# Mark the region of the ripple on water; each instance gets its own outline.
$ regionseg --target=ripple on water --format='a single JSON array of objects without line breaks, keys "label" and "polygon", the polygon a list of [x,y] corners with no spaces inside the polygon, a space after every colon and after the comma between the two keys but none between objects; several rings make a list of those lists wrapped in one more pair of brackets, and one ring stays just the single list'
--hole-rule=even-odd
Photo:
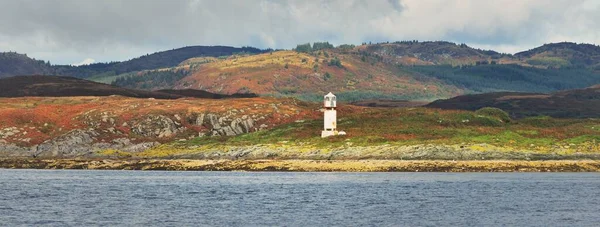
[{"label": "ripple on water", "polygon": [[434,225],[485,226],[489,225],[594,226],[600,221],[600,175],[593,173],[343,173],[251,173],[229,172],[172,172],[29,170],[0,170],[0,226],[31,225],[67,226],[74,225],[176,225],[249,226],[279,225],[296,226],[329,225],[344,226],[369,225],[381,226],[400,225]]}]

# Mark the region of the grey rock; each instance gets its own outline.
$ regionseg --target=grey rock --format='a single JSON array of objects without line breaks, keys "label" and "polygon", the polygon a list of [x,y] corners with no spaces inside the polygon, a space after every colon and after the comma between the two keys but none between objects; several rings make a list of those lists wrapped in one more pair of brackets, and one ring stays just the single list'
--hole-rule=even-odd
[{"label": "grey rock", "polygon": [[92,130],[73,130],[73,131],[45,142],[33,148],[35,151],[35,155],[40,156],[65,157],[70,157],[84,155],[93,153],[94,151],[90,149],[95,137],[99,134]]},{"label": "grey rock", "polygon": [[196,118],[196,125],[202,126],[204,124],[205,114],[202,114]]},{"label": "grey rock", "polygon": [[21,147],[18,146],[14,144],[8,144],[4,142],[5,143],[0,143],[0,156],[3,157],[30,157],[34,154],[33,153],[29,148]]},{"label": "grey rock", "polygon": [[143,120],[137,122],[133,124],[131,128],[133,133],[141,136],[150,137],[156,137],[161,138],[166,137],[170,137],[179,132],[180,126],[171,119],[165,116],[161,115],[157,115],[153,116],[150,116]]},{"label": "grey rock", "polygon": [[219,122],[219,120],[216,115],[212,114],[207,114],[206,116],[208,119],[208,123],[209,123],[211,128],[214,130],[216,129],[217,130],[221,128],[221,126]]}]

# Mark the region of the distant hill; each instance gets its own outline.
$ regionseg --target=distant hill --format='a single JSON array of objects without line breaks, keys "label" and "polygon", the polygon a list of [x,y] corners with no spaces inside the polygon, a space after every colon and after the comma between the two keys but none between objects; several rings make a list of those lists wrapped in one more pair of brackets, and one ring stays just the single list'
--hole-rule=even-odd
[{"label": "distant hill", "polygon": [[116,75],[128,72],[144,70],[164,68],[177,66],[180,63],[188,59],[196,57],[212,57],[227,56],[238,53],[247,53],[254,54],[263,52],[262,50],[251,47],[244,47],[240,48],[225,46],[190,46],[146,55],[126,61],[109,63],[100,63],[76,67],[72,66],[57,66],[57,74],[82,78],[85,78],[100,74],[105,75]]},{"label": "distant hill", "polygon": [[[223,94],[254,93],[263,96],[291,96],[306,100],[317,101],[328,92],[334,92],[349,101],[389,99],[389,100],[430,101],[471,93],[510,92],[547,93],[561,90],[583,88],[600,83],[600,58],[598,46],[587,44],[563,43],[549,44],[513,55],[478,49],[462,44],[440,41],[431,42],[401,41],[358,45],[341,45],[336,47],[326,42],[299,45],[293,50],[265,51],[248,47],[240,48],[217,46],[213,47],[195,46],[160,52],[123,62],[101,63],[84,66],[53,66],[48,70],[48,64],[41,61],[32,61],[27,68],[31,73],[74,76],[127,88],[147,90],[174,89],[194,89]],[[0,60],[0,70],[3,64]]]},{"label": "distant hill", "polygon": [[549,94],[537,93],[525,93],[509,92],[478,94],[460,96],[444,100],[438,100],[426,105],[426,107],[447,109],[476,110],[485,107],[494,107],[499,108],[507,112],[514,118],[520,118],[534,116],[549,116],[559,118],[595,118],[600,117],[600,86],[588,87],[590,88],[561,91]]},{"label": "distant hill", "polygon": [[357,47],[358,52],[363,55],[370,56],[376,56],[387,62],[392,63],[406,65],[437,65],[446,64],[453,65],[472,64],[478,61],[498,60],[504,58],[511,59],[513,55],[503,54],[489,50],[483,50],[470,47],[465,44],[456,44],[451,42],[439,41],[431,42],[403,41],[402,42],[384,43],[369,45],[365,45]]},{"label": "distant hill", "polygon": [[[571,67],[557,68],[538,65],[534,66],[511,55],[476,49],[464,45],[445,42],[398,42],[322,49],[309,51],[279,51],[247,56],[232,56],[225,59],[200,59],[205,63],[194,66],[185,66],[186,62],[176,68],[172,68],[170,73],[164,71],[144,72],[116,81],[115,85],[141,89],[162,89],[166,88],[185,89],[199,89],[217,93],[255,93],[263,95],[284,96],[293,96],[306,100],[319,101],[321,95],[331,91],[350,101],[377,99],[408,100],[432,100],[451,97],[464,94],[506,91],[523,92],[552,92],[560,90],[581,88],[600,83],[600,72],[586,67]],[[189,69],[185,75],[181,73],[181,67]]]},{"label": "distant hill", "polygon": [[8,52],[4,53],[0,53],[0,78],[4,77],[20,75],[61,75],[82,78],[88,78],[96,76],[111,76],[134,71],[173,67],[188,59],[196,57],[213,57],[226,56],[238,53],[247,53],[254,54],[263,52],[262,50],[251,47],[244,47],[240,48],[224,46],[190,46],[146,55],[126,61],[121,62],[99,63],[79,66],[57,65],[50,65],[49,63],[32,59],[22,54]]},{"label": "distant hill", "polygon": [[129,97],[142,98],[173,99],[189,97],[216,99],[227,98],[246,98],[257,97],[253,94],[235,95],[226,95],[216,94],[204,91],[192,90],[172,91],[174,90],[151,91],[128,89],[71,77],[49,76],[36,75],[34,76],[19,76],[0,79],[0,97],[24,97],[31,96],[54,97],[77,96],[105,96],[116,95]]},{"label": "distant hill", "polygon": [[[279,51],[248,56],[235,56],[217,61],[206,63],[191,70],[188,75],[173,83],[173,89],[199,89],[211,92],[227,94],[242,93],[255,93],[260,95],[283,96],[293,96],[304,100],[319,101],[326,92],[332,92],[348,101],[352,101],[377,98],[412,100],[419,99],[425,99],[429,100],[444,97],[450,97],[462,94],[464,90],[431,77],[415,80],[414,74],[402,72],[396,65],[385,63],[372,56],[361,60],[361,55],[348,53],[338,49],[328,49],[307,53],[292,51]],[[136,80],[136,75],[130,79],[114,84],[134,88],[143,88],[150,80]]]},{"label": "distant hill", "polygon": [[0,78],[2,78],[17,75],[49,74],[51,74],[54,72],[54,68],[47,62],[42,61],[33,59],[24,54],[20,54],[13,52],[2,52],[0,55]]},{"label": "distant hill", "polygon": [[577,67],[579,68],[584,67],[588,67],[596,70],[600,70],[600,46],[589,44],[579,44],[568,42],[563,42],[559,43],[554,43],[548,44],[526,51],[516,53],[514,56],[531,65],[538,65],[556,68]]}]

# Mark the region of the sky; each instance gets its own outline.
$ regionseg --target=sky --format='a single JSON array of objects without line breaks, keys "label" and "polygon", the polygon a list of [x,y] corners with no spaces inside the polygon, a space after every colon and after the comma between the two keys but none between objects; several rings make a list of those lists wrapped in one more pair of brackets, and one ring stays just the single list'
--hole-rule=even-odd
[{"label": "sky", "polygon": [[334,45],[373,42],[411,40],[430,41],[443,40],[506,53],[515,53],[548,43],[566,41],[584,43],[600,44],[600,0],[288,0],[104,0],[0,0],[0,52],[14,51],[55,64],[87,64],[95,62],[121,61],[147,54],[186,46],[203,45],[252,46],[261,48],[290,49],[301,43],[320,41],[328,41]]}]

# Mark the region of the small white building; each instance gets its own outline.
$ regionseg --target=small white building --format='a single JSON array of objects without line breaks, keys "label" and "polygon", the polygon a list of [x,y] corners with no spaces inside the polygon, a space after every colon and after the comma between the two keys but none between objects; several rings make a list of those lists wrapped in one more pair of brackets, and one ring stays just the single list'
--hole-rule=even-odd
[{"label": "small white building", "polygon": [[338,135],[337,126],[336,100],[336,96],[330,92],[326,95],[324,97],[324,129],[322,132],[321,136],[322,138],[331,136]]}]

